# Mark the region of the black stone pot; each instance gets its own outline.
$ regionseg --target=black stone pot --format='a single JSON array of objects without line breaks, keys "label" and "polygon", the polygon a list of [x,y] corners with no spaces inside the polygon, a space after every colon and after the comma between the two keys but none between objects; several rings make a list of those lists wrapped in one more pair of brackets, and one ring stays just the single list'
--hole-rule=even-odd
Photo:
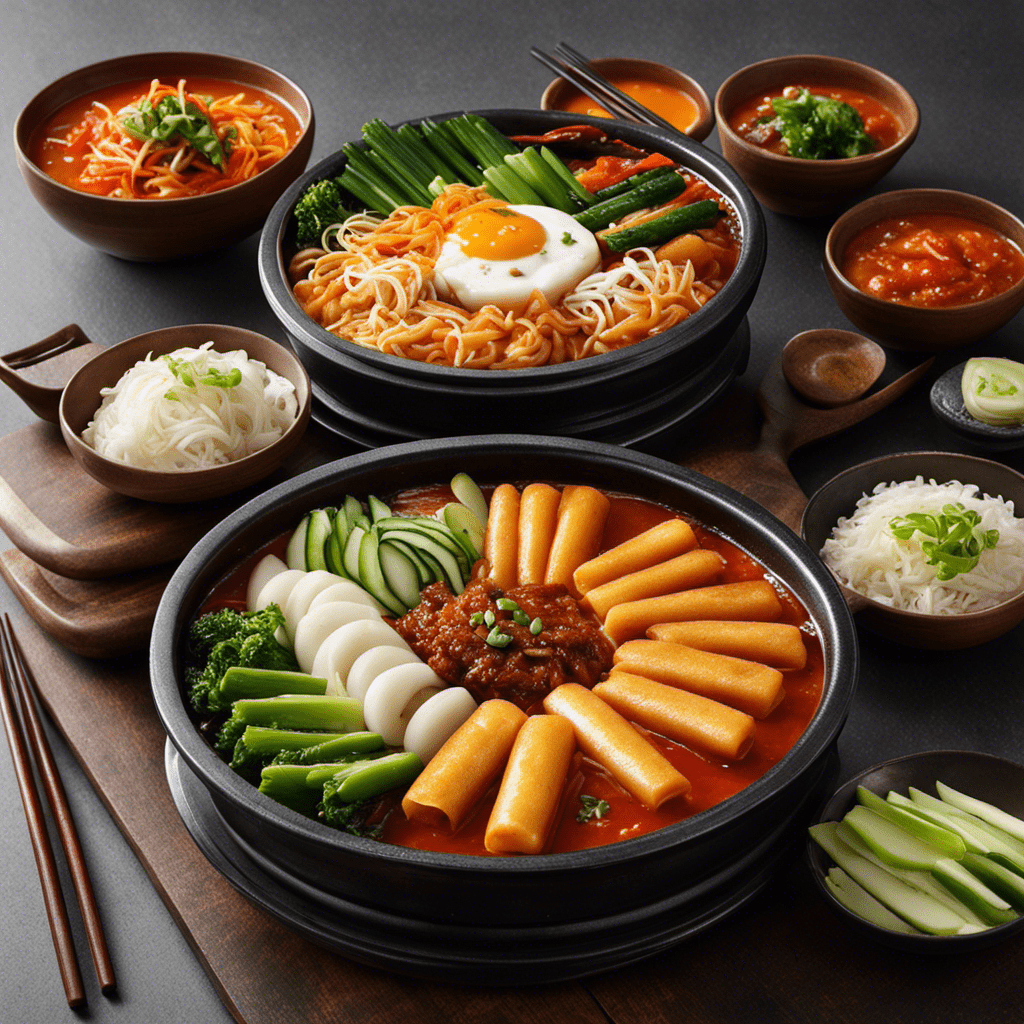
[{"label": "black stone pot", "polygon": [[742,248],[738,265],[726,285],[703,309],[675,327],[633,346],[572,363],[514,370],[474,370],[428,364],[367,349],[335,337],[304,314],[294,298],[286,274],[287,261],[293,250],[291,209],[309,183],[339,174],[347,161],[341,151],[320,162],[283,194],[266,221],[259,245],[259,272],[265,295],[315,384],[358,414],[385,420],[405,441],[421,436],[529,429],[537,433],[583,436],[576,426],[589,416],[607,424],[608,434],[635,417],[639,406],[651,411],[678,400],[677,390],[716,359],[739,329],[760,281],[766,255],[766,230],[762,211],[742,180],[720,156],[685,137],[654,128],[552,111],[494,110],[480,112],[506,134],[539,134],[562,125],[586,123],[600,124],[611,136],[645,149],[660,151],[707,180],[725,196],[740,225]]},{"label": "black stone pot", "polygon": [[[802,541],[761,506],[709,478],[640,453],[593,442],[512,434],[414,442],[357,455],[317,469],[276,487],[239,509],[200,541],[173,576],[158,610],[152,634],[151,671],[156,707],[168,735],[187,771],[196,777],[233,834],[285,874],[328,896],[388,914],[428,922],[491,928],[566,924],[594,916],[593,893],[601,893],[601,915],[642,914],[644,908],[680,898],[746,855],[792,818],[813,788],[844,721],[855,686],[859,659],[851,615],[829,571]],[[409,850],[339,833],[278,805],[232,772],[201,737],[186,708],[181,670],[185,631],[214,585],[257,548],[296,524],[307,509],[335,504],[343,493],[388,495],[399,489],[446,481],[462,469],[482,483],[534,479],[595,485],[639,496],[682,510],[731,538],[783,581],[807,607],[825,652],[825,686],[816,716],[788,754],[759,780],[720,805],[654,833],[609,846],[578,852],[518,858],[478,857]]]}]

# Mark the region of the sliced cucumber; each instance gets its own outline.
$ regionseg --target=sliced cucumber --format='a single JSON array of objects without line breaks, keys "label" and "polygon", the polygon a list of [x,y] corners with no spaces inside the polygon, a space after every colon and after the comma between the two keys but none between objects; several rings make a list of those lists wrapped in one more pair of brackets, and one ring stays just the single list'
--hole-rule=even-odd
[{"label": "sliced cucumber", "polygon": [[448,503],[438,513],[439,518],[451,532],[453,536],[465,549],[470,561],[474,562],[482,557],[485,527],[479,521],[474,513],[466,505],[459,503]]},{"label": "sliced cucumber", "polygon": [[1004,924],[1018,916],[1009,903],[991,889],[960,864],[949,858],[940,858],[931,868],[932,875],[954,895],[987,923],[993,925]]},{"label": "sliced cucumber", "polygon": [[353,526],[349,533],[343,554],[343,562],[346,572],[350,578],[362,584],[359,566],[359,556],[362,538],[366,535],[366,530],[359,526]]},{"label": "sliced cucumber", "polygon": [[344,551],[349,531],[347,519],[343,508],[337,510],[332,520],[332,530],[325,546],[325,555],[328,570],[342,577],[350,576],[344,566]]},{"label": "sliced cucumber", "polygon": [[860,803],[915,837],[931,845],[957,861],[966,853],[966,846],[962,837],[948,828],[925,819],[884,799],[863,786],[857,786],[857,797]]},{"label": "sliced cucumber", "polygon": [[419,579],[419,590],[435,581],[443,578],[443,574],[439,568],[435,574],[434,567],[428,564],[416,549],[404,542],[388,539],[387,543],[399,550],[410,559],[416,568]]},{"label": "sliced cucumber", "polygon": [[342,507],[342,511],[344,512],[348,530],[359,524],[359,520],[365,518],[365,514],[362,505],[358,499],[350,495],[345,497]]},{"label": "sliced cucumber", "polygon": [[488,519],[488,503],[476,482],[466,472],[460,472],[453,477],[450,486],[456,499],[471,510],[481,524],[485,527]]},{"label": "sliced cucumber", "polygon": [[391,543],[384,541],[379,543],[378,550],[379,563],[385,584],[404,606],[403,611],[411,609],[419,603],[420,595],[419,573],[415,564],[403,551]]},{"label": "sliced cucumber", "polygon": [[437,562],[443,573],[443,577],[454,594],[460,594],[464,588],[464,578],[462,569],[457,558],[449,548],[425,532],[411,530],[392,530],[382,535],[383,539],[404,541],[418,550],[423,557],[428,555]]},{"label": "sliced cucumber", "polygon": [[372,522],[376,522],[393,516],[390,507],[385,503],[374,495],[368,495],[367,502]]},{"label": "sliced cucumber", "polygon": [[332,509],[319,509],[309,513],[305,542],[305,566],[307,571],[322,570],[327,570],[325,550],[327,540],[331,535],[333,527],[333,516],[336,510]]},{"label": "sliced cucumber", "polygon": [[364,588],[387,609],[396,615],[403,615],[407,609],[400,599],[391,590],[384,578],[379,559],[379,541],[377,536],[372,530],[364,533],[359,546],[359,578]]},{"label": "sliced cucumber", "polygon": [[938,781],[935,786],[942,801],[979,818],[1005,831],[1019,841],[1024,841],[1024,821],[991,804],[962,793]]},{"label": "sliced cucumber", "polygon": [[950,910],[943,904],[906,884],[843,844],[836,836],[837,822],[824,822],[813,826],[809,830],[811,836],[843,870],[880,902],[914,927],[930,934],[954,934],[964,925],[964,919]]},{"label": "sliced cucumber", "polygon": [[967,852],[986,854],[989,848],[987,843],[980,841],[975,831],[966,827],[964,822],[965,816],[960,814],[934,810],[905,797],[892,790],[887,796],[887,802],[894,806],[956,833],[963,841]]},{"label": "sliced cucumber", "polygon": [[880,927],[899,932],[919,934],[918,930],[893,913],[839,867],[832,867],[825,879],[825,884],[840,903],[847,907],[851,912]]},{"label": "sliced cucumber", "polygon": [[968,923],[986,927],[984,921],[958,900],[946,889],[935,880],[930,871],[909,870],[894,867],[881,861],[849,826],[839,821],[836,830],[836,837],[849,848],[890,873],[900,880],[941,903]]},{"label": "sliced cucumber", "polygon": [[285,560],[289,569],[306,571],[306,537],[311,516],[310,512],[303,517],[290,538],[286,549]]},{"label": "sliced cucumber", "polygon": [[968,853],[960,863],[977,878],[1006,901],[1018,911],[1024,911],[1024,877],[1013,871],[989,857]]},{"label": "sliced cucumber", "polygon": [[938,860],[942,859],[944,855],[941,851],[910,834],[891,821],[863,805],[855,805],[842,819],[854,830],[871,850],[885,863],[899,868],[927,870]]}]

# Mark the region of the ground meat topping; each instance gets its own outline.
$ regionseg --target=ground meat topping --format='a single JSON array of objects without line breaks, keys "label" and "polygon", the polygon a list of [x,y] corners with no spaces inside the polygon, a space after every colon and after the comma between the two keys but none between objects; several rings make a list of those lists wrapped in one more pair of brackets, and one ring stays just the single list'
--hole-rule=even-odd
[{"label": "ground meat topping", "polygon": [[[528,711],[560,684],[574,681],[591,688],[612,665],[613,644],[593,620],[584,615],[575,600],[562,585],[520,585],[503,592],[491,580],[472,580],[457,598],[443,582],[437,582],[422,590],[420,604],[398,620],[395,628],[423,660],[448,683],[464,686],[479,700],[501,697]],[[502,633],[513,638],[504,648],[486,643],[491,626],[470,624],[473,614],[492,612]],[[504,596],[513,600],[531,621],[540,618],[543,628],[536,634],[513,619],[511,612],[498,609],[497,601]]]}]

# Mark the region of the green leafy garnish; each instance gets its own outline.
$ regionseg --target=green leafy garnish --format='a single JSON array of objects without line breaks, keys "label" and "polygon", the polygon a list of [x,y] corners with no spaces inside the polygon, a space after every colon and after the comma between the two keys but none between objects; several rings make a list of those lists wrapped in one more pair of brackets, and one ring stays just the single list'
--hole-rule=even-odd
[{"label": "green leafy garnish", "polygon": [[160,99],[155,106],[145,98],[136,109],[131,109],[122,117],[121,124],[128,134],[141,141],[170,142],[179,138],[194,148],[222,171],[226,165],[227,153],[225,146],[217,136],[210,120],[194,102],[186,101],[183,109],[179,97],[167,95]]},{"label": "green leafy garnish", "polygon": [[777,130],[786,142],[789,155],[804,159],[842,159],[864,154],[874,151],[874,143],[865,131],[862,118],[854,107],[829,97],[812,95],[808,89],[802,87],[796,97],[781,96],[771,101],[776,114],[768,123]]},{"label": "green leafy garnish", "polygon": [[577,822],[584,823],[604,817],[610,810],[610,804],[605,800],[586,794],[581,794],[579,798],[582,806],[576,817]]},{"label": "green leafy garnish", "polygon": [[999,539],[999,530],[980,530],[981,515],[973,510],[968,510],[960,503],[943,505],[941,513],[912,513],[892,519],[889,526],[894,536],[901,540],[909,540],[917,531],[925,537],[920,543],[929,564],[937,566],[937,578],[945,581],[972,570],[977,564],[983,551],[995,547]]},{"label": "green leafy garnish", "polygon": [[[227,389],[238,386],[242,380],[241,368],[234,367],[226,373],[216,367],[210,367],[201,375],[196,366],[185,359],[175,359],[166,354],[161,357],[165,360],[172,372],[186,387],[195,388],[197,382]],[[165,393],[165,397],[172,400],[180,400],[178,395],[172,389]]]},{"label": "green leafy garnish", "polygon": [[573,237],[569,231],[564,231],[562,238],[562,244],[566,246],[577,244],[577,240]]}]

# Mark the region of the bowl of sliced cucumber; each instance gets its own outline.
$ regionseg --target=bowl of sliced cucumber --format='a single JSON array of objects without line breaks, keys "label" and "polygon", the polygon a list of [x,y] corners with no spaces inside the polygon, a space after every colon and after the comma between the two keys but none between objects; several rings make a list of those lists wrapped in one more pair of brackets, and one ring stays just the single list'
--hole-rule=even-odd
[{"label": "bowl of sliced cucumber", "polygon": [[933,751],[903,757],[871,767],[842,786],[825,806],[819,820],[809,831],[807,858],[813,878],[834,910],[862,933],[886,945],[916,953],[948,953],[975,950],[1024,933],[1024,766],[999,757],[970,751]]}]

